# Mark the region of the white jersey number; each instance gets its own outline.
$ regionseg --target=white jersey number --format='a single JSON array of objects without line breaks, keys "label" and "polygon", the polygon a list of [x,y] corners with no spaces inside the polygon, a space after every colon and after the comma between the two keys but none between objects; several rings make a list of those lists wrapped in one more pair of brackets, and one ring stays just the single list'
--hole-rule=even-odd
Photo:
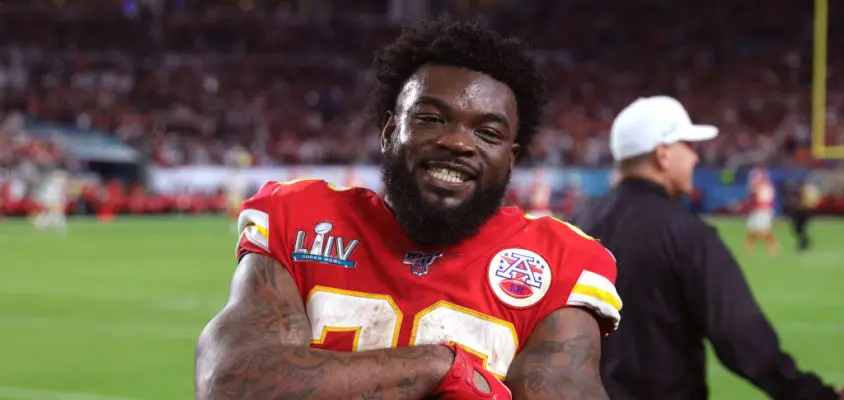
[{"label": "white jersey number", "polygon": [[[352,351],[360,351],[396,347],[404,316],[390,296],[374,294],[317,286],[309,294],[306,304],[307,313],[312,325],[312,344],[323,344],[328,334],[335,332],[355,332]],[[499,378],[504,378],[518,348],[518,337],[513,324],[445,301],[440,301],[420,312],[414,317],[411,337],[407,346],[455,342],[484,361],[484,367]]]},{"label": "white jersey number", "polygon": [[385,348],[396,347],[402,318],[400,310],[389,296],[377,295],[334,289],[326,288],[312,292],[308,299],[306,309],[312,325],[312,344],[323,344],[329,332],[355,332],[352,351],[362,351]]}]

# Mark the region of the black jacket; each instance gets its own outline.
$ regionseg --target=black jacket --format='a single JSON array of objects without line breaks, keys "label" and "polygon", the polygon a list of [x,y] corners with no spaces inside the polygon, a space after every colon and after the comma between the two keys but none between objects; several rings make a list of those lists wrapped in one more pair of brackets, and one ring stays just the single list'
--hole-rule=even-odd
[{"label": "black jacket", "polygon": [[602,358],[602,376],[610,397],[615,400],[639,399],[682,400],[707,399],[704,337],[709,340],[722,363],[732,371],[750,381],[776,399],[838,400],[833,388],[824,386],[816,375],[798,371],[793,360],[780,350],[778,337],[755,301],[741,269],[714,229],[670,199],[662,187],[646,180],[629,178],[624,180],[605,197],[571,220],[583,230],[601,241],[617,258],[618,268],[617,289],[624,302],[621,326],[605,340]]}]

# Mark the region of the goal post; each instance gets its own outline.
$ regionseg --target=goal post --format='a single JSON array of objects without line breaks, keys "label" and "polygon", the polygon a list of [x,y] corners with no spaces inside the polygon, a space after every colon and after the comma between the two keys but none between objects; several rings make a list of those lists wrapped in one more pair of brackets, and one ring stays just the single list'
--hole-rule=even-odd
[{"label": "goal post", "polygon": [[844,159],[844,145],[832,146],[828,145],[826,140],[827,81],[829,0],[815,0],[813,39],[813,68],[811,114],[811,149],[813,157],[819,159]]}]

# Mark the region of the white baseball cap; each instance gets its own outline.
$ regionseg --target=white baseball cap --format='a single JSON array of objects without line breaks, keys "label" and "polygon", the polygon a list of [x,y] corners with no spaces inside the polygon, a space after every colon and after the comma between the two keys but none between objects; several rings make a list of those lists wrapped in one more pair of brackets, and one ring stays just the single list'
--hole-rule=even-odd
[{"label": "white baseball cap", "polygon": [[718,133],[718,128],[710,125],[697,125],[693,124],[687,111],[678,100],[668,96],[641,97],[629,105],[618,114],[612,124],[610,135],[610,144],[612,155],[616,161],[620,161],[651,152],[661,144],[670,144],[682,141],[692,142],[709,140],[716,137]]}]

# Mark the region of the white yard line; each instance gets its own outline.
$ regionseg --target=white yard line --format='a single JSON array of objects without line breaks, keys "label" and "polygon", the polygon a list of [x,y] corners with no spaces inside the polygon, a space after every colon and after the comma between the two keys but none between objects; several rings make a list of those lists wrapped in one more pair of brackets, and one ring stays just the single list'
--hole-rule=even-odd
[{"label": "white yard line", "polygon": [[33,285],[28,287],[23,284],[13,285],[0,283],[0,294],[34,296],[53,298],[66,298],[99,301],[109,301],[113,300],[135,302],[150,308],[179,311],[192,311],[215,312],[219,311],[225,303],[224,293],[218,296],[205,295],[158,296],[140,292],[133,293],[129,292],[122,292],[117,289],[109,291],[83,291],[71,288],[64,285]]},{"label": "white yard line", "polygon": [[130,337],[134,336],[160,338],[179,340],[197,339],[202,328],[198,326],[194,329],[179,329],[168,327],[140,324],[133,324],[83,321],[18,315],[2,315],[0,319],[0,327],[18,328],[42,330],[60,328],[65,331],[78,332],[93,335],[99,335],[111,337]]},{"label": "white yard line", "polygon": [[85,393],[72,393],[43,389],[0,386],[0,398],[12,400],[137,400],[129,397],[111,396],[107,396]]}]

